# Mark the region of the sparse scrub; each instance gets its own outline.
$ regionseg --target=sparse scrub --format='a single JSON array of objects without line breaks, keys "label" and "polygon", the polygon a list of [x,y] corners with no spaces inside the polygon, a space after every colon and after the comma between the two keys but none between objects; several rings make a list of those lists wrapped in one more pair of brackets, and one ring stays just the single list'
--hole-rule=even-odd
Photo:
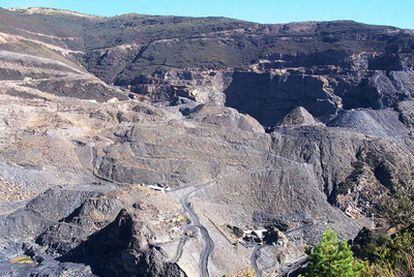
[{"label": "sparse scrub", "polygon": [[363,259],[367,260],[364,276],[408,277],[414,275],[414,213],[414,194],[412,185],[403,185],[397,184],[393,196],[385,201],[380,214],[390,225],[395,230],[394,234],[390,234],[385,233],[375,236],[372,241],[365,248],[363,252]]}]

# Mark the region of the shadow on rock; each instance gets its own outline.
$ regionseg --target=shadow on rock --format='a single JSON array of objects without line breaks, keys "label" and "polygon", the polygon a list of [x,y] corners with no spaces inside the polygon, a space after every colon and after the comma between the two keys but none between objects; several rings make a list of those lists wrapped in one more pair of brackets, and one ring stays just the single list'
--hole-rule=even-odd
[{"label": "shadow on rock", "polygon": [[116,219],[106,227],[92,235],[84,242],[62,257],[58,258],[59,261],[64,262],[80,263],[89,265],[94,273],[100,276],[186,276],[177,265],[167,262],[160,249],[155,248],[148,243],[147,236],[141,223],[134,222],[133,218],[124,208],[118,215]]}]

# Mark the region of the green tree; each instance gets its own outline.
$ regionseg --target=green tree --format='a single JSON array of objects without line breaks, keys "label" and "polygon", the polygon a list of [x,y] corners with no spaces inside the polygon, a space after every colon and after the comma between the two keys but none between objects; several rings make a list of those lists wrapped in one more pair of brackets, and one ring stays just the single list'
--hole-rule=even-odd
[{"label": "green tree", "polygon": [[350,277],[359,276],[363,269],[363,264],[355,260],[349,245],[345,241],[341,242],[334,231],[328,227],[323,234],[320,244],[316,246],[308,252],[309,258],[309,262],[305,276],[308,277]]}]

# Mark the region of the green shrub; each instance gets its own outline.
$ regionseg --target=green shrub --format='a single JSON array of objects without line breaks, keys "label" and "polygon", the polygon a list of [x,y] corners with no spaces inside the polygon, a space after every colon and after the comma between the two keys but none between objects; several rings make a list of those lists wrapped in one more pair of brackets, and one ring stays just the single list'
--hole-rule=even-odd
[{"label": "green shrub", "polygon": [[308,252],[309,258],[309,264],[305,276],[310,277],[339,277],[337,276],[346,277],[350,277],[359,276],[365,266],[354,259],[353,254],[347,242],[341,242],[338,238],[336,234],[331,228],[327,228],[323,234],[320,244],[316,246]]},{"label": "green shrub", "polygon": [[367,267],[366,276],[414,276],[414,233],[403,231],[383,242],[383,243],[371,246],[372,252],[372,257],[370,257],[371,262]]}]

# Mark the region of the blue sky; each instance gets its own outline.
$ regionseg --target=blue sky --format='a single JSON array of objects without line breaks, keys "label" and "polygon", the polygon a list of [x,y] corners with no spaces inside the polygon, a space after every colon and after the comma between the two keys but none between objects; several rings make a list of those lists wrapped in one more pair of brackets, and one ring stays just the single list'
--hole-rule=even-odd
[{"label": "blue sky", "polygon": [[404,28],[414,29],[414,0],[0,0],[0,7],[50,7],[74,10],[81,12],[107,16],[128,13],[154,14],[165,15],[210,16],[224,16],[258,22],[263,23],[283,23],[297,21],[348,19],[371,24],[391,25]]}]

